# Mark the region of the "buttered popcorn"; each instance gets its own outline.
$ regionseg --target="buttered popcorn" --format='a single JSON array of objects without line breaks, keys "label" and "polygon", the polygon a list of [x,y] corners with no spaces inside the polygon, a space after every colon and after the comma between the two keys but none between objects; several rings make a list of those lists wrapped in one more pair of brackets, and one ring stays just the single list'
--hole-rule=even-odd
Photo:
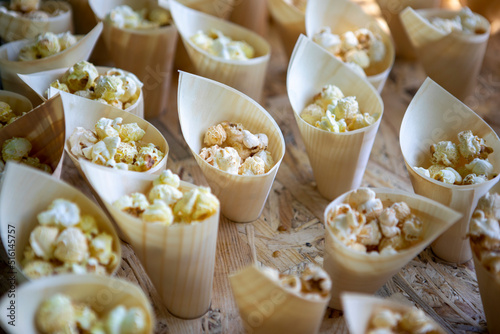
[{"label": "buttered popcorn", "polygon": [[97,312],[91,307],[85,303],[72,300],[68,295],[58,293],[46,299],[39,305],[35,318],[36,325],[42,334],[73,333],[116,334],[134,333],[135,334],[145,334],[148,327],[148,322],[146,313],[141,307],[132,307],[128,308],[122,305],[118,305],[103,315]]},{"label": "buttered popcorn", "polygon": [[232,60],[245,60],[255,57],[255,52],[253,47],[244,41],[235,41],[224,35],[220,30],[212,29],[206,33],[200,30],[190,38],[195,45],[212,55],[225,59]]},{"label": "buttered popcorn", "polygon": [[204,139],[204,146],[199,154],[201,158],[211,165],[221,170],[233,174],[244,175],[248,176],[266,174],[274,165],[274,160],[271,154],[267,149],[268,145],[268,139],[267,135],[261,133],[257,134],[253,134],[249,131],[244,129],[243,125],[239,123],[234,123],[225,121],[209,128],[205,134]]},{"label": "buttered popcorn", "polygon": [[487,146],[483,139],[475,135],[469,130],[458,133],[458,144],[451,141],[442,141],[436,144],[431,145],[430,149],[432,165],[428,168],[418,167],[414,167],[416,172],[422,175],[448,184],[463,185],[479,184],[491,179],[497,175],[494,171],[493,165],[488,161],[488,155],[493,153],[493,149]]},{"label": "buttered popcorn", "polygon": [[130,7],[126,5],[115,7],[108,15],[107,13],[105,20],[115,27],[129,29],[152,29],[171,24],[172,18],[168,10],[161,8],[156,8],[149,10],[145,8],[136,12]]},{"label": "buttered popcorn", "polygon": [[94,217],[81,213],[77,204],[68,200],[59,198],[54,200],[46,210],[37,215],[38,223],[30,234],[29,243],[24,250],[22,264],[24,274],[31,279],[36,279],[41,277],[65,273],[95,273],[104,275],[109,273],[119,260],[113,249],[113,239],[111,235],[100,230]]},{"label": "buttered popcorn", "polygon": [[89,130],[81,127],[76,127],[69,139],[68,138],[71,153],[77,157],[81,157],[100,165],[126,170],[145,172],[158,165],[164,157],[164,153],[152,143],[147,143],[141,142],[146,132],[135,123],[131,123],[123,124],[123,118],[110,119],[106,118],[101,118],[95,125],[94,131]]},{"label": "buttered popcorn", "polygon": [[11,0],[9,6],[4,6],[0,5],[0,12],[3,12],[13,17],[16,17],[20,16],[28,19],[38,21],[42,20],[46,20],[52,17],[59,15],[65,11],[58,9],[54,10],[51,5],[44,5],[44,3],[38,0]]},{"label": "buttered popcorn", "polygon": [[463,7],[460,11],[456,16],[450,19],[437,17],[432,18],[428,21],[433,25],[444,33],[448,34],[454,31],[461,32],[465,34],[481,34],[486,32],[486,30],[480,16],[472,12],[468,7]]},{"label": "buttered popcorn", "polygon": [[398,202],[384,208],[382,202],[370,188],[359,188],[348,195],[346,202],[337,206],[327,213],[327,226],[338,240],[353,250],[365,253],[388,255],[413,246],[422,240],[422,222],[411,210],[405,202]]},{"label": "buttered popcorn", "polygon": [[21,115],[17,115],[14,111],[9,104],[3,101],[0,101],[0,128],[12,123],[13,122],[27,113],[25,112],[24,111]]},{"label": "buttered popcorn", "polygon": [[64,74],[62,78],[51,83],[51,87],[70,93],[93,100],[116,107],[120,109],[124,110],[136,103],[140,96],[143,85],[134,74],[118,69],[114,68],[101,75],[93,64],[86,61],[80,61],[74,65]]},{"label": "buttered popcorn", "polygon": [[308,123],[318,128],[326,131],[338,133],[350,131],[366,127],[376,122],[379,116],[361,112],[355,96],[344,96],[343,92],[336,85],[325,85],[322,89],[313,99],[313,103],[309,104],[300,114],[301,118]]},{"label": "buttered popcorn", "polygon": [[69,32],[59,34],[55,34],[50,32],[46,32],[38,35],[35,39],[21,48],[18,59],[21,61],[30,61],[48,57],[63,51],[75,44],[77,41],[76,37]]},{"label": "buttered popcorn", "polygon": [[25,138],[20,138],[14,137],[7,140],[2,144],[2,156],[0,160],[0,172],[3,172],[6,162],[10,160],[25,164],[39,169],[48,173],[52,173],[52,168],[48,165],[40,162],[39,158],[30,156],[30,153],[32,149],[32,145],[30,141]]},{"label": "buttered popcorn", "polygon": [[174,174],[169,170],[164,170],[161,175],[152,182],[152,187],[147,196],[141,193],[134,193],[123,196],[114,202],[113,205],[120,210],[139,218],[148,223],[156,223],[165,225],[169,225],[177,223],[193,223],[202,221],[215,214],[219,207],[219,200],[211,193],[209,188],[204,187],[200,187],[189,189],[185,189],[180,186],[180,180],[178,175]]},{"label": "buttered popcorn", "polygon": [[366,334],[396,334],[400,333],[415,334],[445,334],[445,332],[440,328],[421,310],[413,306],[410,310],[397,310],[385,307],[377,307],[373,312],[369,320]]}]

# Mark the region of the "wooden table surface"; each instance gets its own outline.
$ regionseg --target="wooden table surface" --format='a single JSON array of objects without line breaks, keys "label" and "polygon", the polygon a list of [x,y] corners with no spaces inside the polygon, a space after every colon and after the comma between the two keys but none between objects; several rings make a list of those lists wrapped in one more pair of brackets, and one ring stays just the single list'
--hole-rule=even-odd
[{"label": "wooden table surface", "polygon": [[[230,287],[228,276],[256,260],[261,263],[287,273],[300,271],[308,262],[322,265],[324,241],[323,212],[328,202],[318,193],[306,153],[286,93],[285,80],[288,60],[283,51],[275,28],[271,24],[266,37],[272,45],[272,54],[265,86],[263,106],[274,118],[282,130],[286,143],[286,152],[261,217],[252,223],[244,224],[234,223],[222,216],[220,221],[211,309],[205,316],[196,320],[181,320],[169,315],[130,246],[123,243],[123,260],[117,276],[138,284],[150,298],[157,318],[156,333],[242,333],[243,327]],[[451,333],[486,333],[487,329],[472,261],[459,265],[442,262],[428,248],[407,265],[376,293],[380,296],[396,296],[410,301],[422,309]],[[395,188],[412,191],[399,146],[399,129],[406,108],[425,77],[419,64],[397,60],[382,93],[385,109],[383,117],[363,180],[362,186]],[[479,114],[500,134],[500,123],[497,108],[500,103],[500,33],[491,37],[475,93],[465,102]],[[165,135],[170,147],[167,168],[179,174],[183,180],[201,185],[208,185],[181,135],[176,108],[176,75],[174,75],[168,111],[161,117],[151,121]],[[328,308],[324,317],[320,333],[348,333],[342,312]],[[92,197],[90,190],[68,158],[65,158],[62,178]],[[9,288],[6,280],[2,279],[0,286],[2,295]],[[0,271],[7,278],[7,263],[1,262]],[[372,1],[365,0],[364,5],[373,10],[377,9]]]}]

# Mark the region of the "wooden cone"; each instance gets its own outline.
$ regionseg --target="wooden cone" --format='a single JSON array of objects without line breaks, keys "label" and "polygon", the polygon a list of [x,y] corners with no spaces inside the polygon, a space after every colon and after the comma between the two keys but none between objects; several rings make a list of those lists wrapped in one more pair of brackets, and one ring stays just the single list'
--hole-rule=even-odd
[{"label": "wooden cone", "polygon": [[30,61],[18,61],[19,52],[22,47],[32,41],[28,40],[22,40],[8,43],[0,47],[0,71],[3,87],[4,89],[16,92],[29,98],[33,105],[39,105],[42,101],[39,96],[32,91],[27,84],[20,79],[17,74],[28,74],[72,66],[79,61],[88,59],[102,31],[102,24],[97,24],[86,36],[77,36],[78,42],[71,47],[61,52],[49,57]]},{"label": "wooden cone", "polygon": [[[359,187],[363,176],[383,112],[383,102],[376,90],[365,80],[359,76],[343,63],[318,45],[302,35],[299,39],[289,64],[287,79],[287,91],[294,113],[314,174],[319,192],[330,201],[346,191]],[[370,126],[360,129],[343,133],[334,133],[322,130],[307,123],[299,116],[303,109],[312,102],[312,98],[327,84],[333,84],[339,87],[346,96],[355,96],[363,113],[378,114],[378,120]]]},{"label": "wooden cone", "polygon": [[493,164],[495,171],[500,171],[500,139],[487,123],[465,105],[433,81],[427,78],[409,105],[402,122],[400,133],[400,143],[402,152],[415,193],[425,196],[449,207],[461,213],[463,217],[433,243],[432,249],[437,256],[449,262],[462,263],[471,259],[472,255],[466,238],[470,218],[478,200],[500,179],[499,175],[492,179],[481,184],[469,185],[451,185],[425,177],[415,171],[414,167],[430,167],[430,146],[443,140],[450,140],[456,142],[458,133],[465,130],[470,130],[476,135],[484,139],[487,145],[495,150],[489,157],[489,161]]},{"label": "wooden cone", "polygon": [[[122,279],[88,274],[83,275],[67,274],[48,278],[44,278],[24,284],[16,289],[16,301],[17,319],[23,319],[15,322],[16,326],[9,325],[9,318],[5,316],[1,317],[0,322],[1,327],[10,334],[40,333],[36,325],[35,318],[40,304],[45,300],[58,293],[66,294],[72,301],[84,303],[88,305],[102,317],[118,305],[122,305],[127,308],[136,307],[140,308],[145,312],[147,325],[145,333],[152,334],[155,326],[154,314],[149,300],[142,290],[136,285]],[[10,305],[11,299],[5,294],[0,301],[0,307],[7,309]]]},{"label": "wooden cone", "polygon": [[254,31],[260,35],[265,37],[267,32],[268,26],[268,8],[267,4],[268,0],[241,0],[235,4],[232,12],[230,18],[231,21],[239,25]]},{"label": "wooden cone", "polygon": [[439,9],[415,10],[408,8],[399,14],[404,27],[416,51],[417,57],[424,68],[426,74],[449,92],[462,101],[473,93],[475,86],[475,81],[481,67],[490,33],[490,24],[485,18],[481,17],[485,33],[479,34],[464,34],[456,31],[448,34],[443,33],[430,24],[428,19],[432,17],[452,18],[457,15],[458,11]]},{"label": "wooden cone", "polygon": [[337,309],[342,309],[340,294],[346,291],[373,294],[404,266],[416,256],[442,233],[456,222],[462,215],[438,203],[421,196],[394,189],[371,188],[383,203],[406,202],[414,214],[419,217],[423,225],[423,240],[409,248],[402,250],[392,255],[386,255],[362,253],[351,249],[337,239],[327,224],[328,220],[328,213],[337,206],[345,202],[349,193],[343,194],[328,205],[325,211],[325,222],[326,226],[325,237],[325,248],[324,269],[330,275],[332,282],[332,297],[328,306]]},{"label": "wooden cone", "polygon": [[[46,100],[46,93],[49,98],[54,96],[59,93],[65,93],[49,85],[54,81],[60,79],[67,70],[67,68],[59,68],[56,69],[24,75],[22,74],[18,74],[19,78],[25,83],[34,91],[36,92],[41,99]],[[123,110],[119,108],[111,106],[109,107],[122,112],[124,111],[142,118],[144,117],[144,96],[141,88],[141,93],[137,101],[129,107]],[[104,67],[96,66],[99,74],[103,74],[110,70],[110,67]],[[76,100],[79,101],[90,100],[79,96],[73,95]]]},{"label": "wooden cone", "polygon": [[172,74],[172,70],[177,40],[177,29],[173,24],[164,27],[153,29],[142,29],[136,30],[115,27],[105,20],[106,15],[113,9],[121,5],[128,5],[135,10],[146,8],[150,9],[156,7],[150,0],[109,0],[105,1],[99,0],[89,0],[89,4],[98,19],[104,22],[103,37],[107,47],[109,55],[116,67],[120,68],[135,74],[144,84],[143,88],[145,108],[145,118],[159,117],[167,108]]},{"label": "wooden cone", "polygon": [[[211,80],[183,72],[179,76],[178,101],[179,120],[183,136],[202,171],[214,194],[219,198],[223,215],[236,222],[249,222],[258,218],[262,211],[277,172],[285,152],[285,143],[280,128],[264,108],[248,97],[232,88]],[[252,176],[236,175],[217,169],[198,156],[203,144],[203,137],[209,127],[217,124],[223,121],[241,123],[247,130],[253,133],[265,133],[269,140],[268,148],[275,162],[273,167],[267,174]]]},{"label": "wooden cone", "polygon": [[[226,21],[191,9],[180,4],[175,1],[171,1],[171,12],[182,39],[185,47],[197,74],[204,77],[215,80],[232,87],[247,95],[258,102],[261,99],[267,67],[270,57],[270,45],[266,40],[257,34],[247,29]],[[250,44],[255,50],[256,57],[248,60],[225,60],[219,57],[216,57],[202,50],[193,43],[190,38],[197,32],[201,30],[206,32],[213,28],[219,30],[225,35],[237,40],[243,40]]]},{"label": "wooden cone", "polygon": [[306,34],[305,25],[305,13],[293,6],[283,0],[268,0],[268,4],[270,13],[277,26],[286,54],[290,58],[298,38],[302,34]]},{"label": "wooden cone", "polygon": [[[0,195],[0,226],[3,231],[14,229],[16,241],[14,246],[15,252],[15,266],[22,279],[29,280],[22,272],[21,263],[24,251],[29,242],[30,233],[38,223],[37,216],[40,212],[45,211],[55,198],[62,198],[70,200],[78,205],[82,214],[92,215],[96,220],[99,230],[107,233],[113,237],[113,250],[116,254],[118,259],[113,267],[108,269],[109,275],[114,275],[120,266],[121,258],[121,247],[119,239],[110,220],[101,208],[77,189],[63,182],[58,180],[43,172],[31,167],[9,161],[6,165]],[[9,253],[7,233],[2,233],[1,238],[7,253]]]},{"label": "wooden cone", "polygon": [[[413,307],[412,304],[408,305],[391,300],[373,296],[355,293],[342,293],[342,303],[345,317],[349,330],[349,334],[366,334],[368,329],[369,323],[373,313],[379,308],[389,309],[393,311],[406,312],[410,311]],[[437,328],[439,328],[439,333],[444,334],[447,332],[428,316],[429,321]]]},{"label": "wooden cone", "polygon": [[[52,174],[55,178],[59,178],[62,170],[63,160],[65,129],[64,113],[62,103],[60,97],[54,97],[26,114],[12,123],[0,129],[0,148],[4,141],[16,137],[23,137],[30,141],[32,145],[32,149],[29,156],[39,158],[40,162],[47,164],[52,168]],[[4,99],[0,94],[0,100]],[[17,113],[23,110],[16,110]],[[26,105],[30,101],[25,101]]]},{"label": "wooden cone", "polygon": [[73,31],[72,16],[72,11],[71,7],[68,3],[60,1],[42,1],[40,8],[41,10],[52,13],[57,10],[61,10],[63,12],[56,16],[43,20],[35,20],[20,16],[13,16],[5,12],[0,12],[0,37],[7,42],[28,38],[28,39],[36,37],[38,34],[46,32],[62,33],[68,31]]},{"label": "wooden cone", "polygon": [[285,333],[294,334],[309,333],[313,334],[318,332],[327,306],[328,296],[320,300],[313,300],[305,298],[291,292],[284,288],[277,282],[270,278],[254,265],[245,268],[235,275],[230,276],[231,287],[244,325],[248,333],[268,334],[277,333]]},{"label": "wooden cone", "polygon": [[386,54],[383,60],[372,65],[364,70],[367,76],[367,80],[381,93],[394,62],[395,54],[394,44],[390,36],[384,30],[378,21],[373,17],[368,14],[360,7],[356,4],[348,0],[308,0],[305,20],[307,36],[310,38],[322,28],[328,26],[334,34],[340,34],[362,28],[367,28],[381,36],[386,48]]},{"label": "wooden cone", "polygon": [[[117,224],[130,243],[156,288],[169,312],[177,317],[188,319],[200,317],[207,312],[210,306],[212,286],[214,274],[215,256],[219,215],[219,209],[215,214],[203,221],[186,224],[175,224],[168,226],[152,223],[146,223],[116,208],[111,204],[124,195],[128,195],[134,192],[140,192],[147,195],[152,186],[152,182],[156,177],[152,175],[115,171],[83,161],[82,168],[91,185],[96,191]],[[181,181],[181,189],[188,190],[194,188],[194,185]]]},{"label": "wooden cone", "polygon": [[78,159],[71,151],[69,139],[76,127],[82,127],[94,131],[96,122],[103,117],[113,119],[120,117],[123,119],[123,124],[132,123],[137,123],[139,127],[146,132],[141,141],[148,143],[152,143],[160,149],[165,154],[162,160],[154,167],[143,173],[152,174],[160,174],[165,169],[169,150],[169,146],[160,131],[155,128],[152,124],[141,118],[133,114],[124,112],[116,108],[98,102],[83,98],[64,92],[60,92],[64,109],[66,121],[66,135],[64,148],[66,152],[80,172],[84,176]]}]

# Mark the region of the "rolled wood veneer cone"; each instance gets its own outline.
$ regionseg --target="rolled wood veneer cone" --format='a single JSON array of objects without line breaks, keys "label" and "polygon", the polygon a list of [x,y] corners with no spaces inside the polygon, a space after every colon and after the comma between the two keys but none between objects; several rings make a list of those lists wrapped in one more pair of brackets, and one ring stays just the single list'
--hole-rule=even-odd
[{"label": "rolled wood veneer cone", "polygon": [[290,58],[298,38],[302,34],[306,34],[305,25],[305,12],[300,11],[299,9],[283,0],[268,0],[268,5],[270,13],[276,24],[287,56]]},{"label": "rolled wood veneer cone", "polygon": [[[28,108],[31,105],[27,99],[21,100],[23,104],[21,108],[17,109],[15,104],[11,106],[15,113],[19,115],[24,111],[29,112],[12,123],[1,128],[0,131],[0,147],[5,141],[14,137],[20,137],[28,139],[32,145],[32,149],[28,156],[39,158],[40,162],[49,165],[52,169],[52,175],[56,178],[60,178],[63,162],[65,127],[65,123],[63,107],[60,97],[56,96],[34,109]],[[0,101],[6,101],[7,104],[9,99],[4,98],[5,95],[19,95],[11,92],[0,91]]]},{"label": "rolled wood veneer cone", "polygon": [[445,89],[459,99],[463,101],[474,92],[475,81],[481,67],[490,34],[490,24],[484,17],[480,16],[484,32],[473,34],[465,34],[459,31],[454,31],[447,34],[433,26],[428,20],[432,17],[451,18],[459,15],[457,11],[441,9],[425,9],[415,10],[408,8],[400,13],[402,23],[416,51],[417,58],[422,65],[427,75]]},{"label": "rolled wood veneer cone", "polygon": [[162,27],[150,29],[132,29],[115,27],[109,22],[105,20],[107,14],[117,7],[125,4],[137,11],[145,8],[149,10],[158,7],[152,1],[146,0],[88,0],[96,16],[104,24],[103,37],[107,47],[109,55],[115,66],[135,74],[144,84],[142,88],[144,96],[145,112],[145,118],[157,117],[167,109],[175,50],[177,42],[177,28],[172,24]]},{"label": "rolled wood veneer cone", "polygon": [[471,215],[479,200],[500,178],[500,174],[483,183],[471,185],[451,185],[424,176],[416,172],[415,167],[422,167],[427,168],[430,164],[430,146],[444,140],[456,141],[458,133],[469,129],[476,135],[484,139],[487,146],[492,147],[495,151],[487,157],[497,174],[500,170],[500,140],[494,130],[483,120],[469,108],[428,77],[409,105],[402,122],[400,132],[400,143],[402,152],[414,191],[418,194],[427,197],[445,205],[459,212],[463,215],[461,219],[435,241],[432,245],[432,249],[437,256],[449,262],[462,263],[471,259],[472,255],[466,236],[469,230],[469,223]]},{"label": "rolled wood veneer cone", "polygon": [[262,36],[266,36],[267,31],[268,27],[268,8],[267,4],[268,0],[242,0],[235,2],[230,18],[232,22],[256,32]]},{"label": "rolled wood veneer cone", "polygon": [[3,87],[4,89],[16,92],[29,98],[34,105],[40,104],[43,100],[29,88],[27,84],[21,80],[17,74],[28,74],[57,69],[63,67],[69,67],[82,60],[88,60],[89,57],[102,31],[102,24],[97,24],[87,35],[77,35],[77,43],[65,50],[49,57],[28,61],[18,61],[20,49],[31,41],[26,39],[8,43],[0,47],[0,71]]},{"label": "rolled wood veneer cone", "polygon": [[310,299],[294,294],[269,277],[253,264],[245,268],[238,273],[230,277],[231,287],[244,325],[248,333],[270,334],[275,333],[288,333],[292,334],[309,333],[313,334],[318,332],[328,303],[328,297],[320,299]]},{"label": "rolled wood veneer cone", "polygon": [[[69,68],[60,68],[56,69],[29,74],[18,74],[19,78],[31,88],[44,102],[48,98],[52,97],[59,93],[65,93],[62,91],[50,86],[51,83],[61,78],[68,69]],[[127,108],[123,109],[112,106],[109,107],[118,111],[124,111],[142,118],[144,117],[144,95],[141,87],[141,92],[139,97],[136,102]],[[101,75],[112,69],[111,67],[105,67],[95,66],[99,73]],[[90,99],[71,94],[77,101],[81,101],[82,104],[87,104],[82,101]]]},{"label": "rolled wood veneer cone", "polygon": [[[359,187],[361,182],[383,113],[383,103],[381,97],[371,85],[357,74],[349,67],[302,34],[298,41],[290,62],[287,75],[287,92],[311,165],[319,192],[326,198],[332,200],[344,192]],[[372,125],[359,129],[342,133],[336,133],[325,131],[311,125],[302,119],[300,114],[305,107],[311,103],[313,98],[326,84],[332,84],[338,86],[346,96],[356,96],[361,112],[379,116],[377,121]]]},{"label": "rolled wood veneer cone", "polygon": [[[191,9],[182,5],[175,1],[171,1],[170,4],[173,17],[182,39],[185,47],[197,74],[204,77],[221,82],[238,90],[257,101],[261,99],[267,67],[270,57],[270,46],[268,42],[256,33],[250,30],[218,18]],[[247,60],[227,60],[213,55],[203,50],[197,46],[191,41],[191,37],[201,30],[206,33],[211,29],[216,29],[220,31],[225,35],[235,40],[245,41],[253,47],[255,51],[255,57]]]},{"label": "rolled wood veneer cone", "polygon": [[354,31],[361,28],[366,28],[379,35],[383,41],[386,48],[386,52],[383,60],[369,66],[365,71],[368,81],[380,92],[381,92],[394,63],[395,55],[395,51],[394,44],[390,35],[385,31],[377,20],[368,14],[360,7],[356,4],[348,0],[308,0],[305,22],[307,35],[310,38],[324,27],[330,27],[332,33],[340,35],[348,31]]},{"label": "rolled wood veneer cone", "polygon": [[[24,320],[17,322],[15,327],[8,324],[9,317],[0,318],[0,325],[6,332],[14,334],[39,333],[35,320],[36,315],[41,303],[56,294],[63,294],[69,297],[72,301],[86,304],[92,308],[99,316],[103,316],[119,305],[125,306],[126,308],[137,307],[145,312],[146,328],[145,333],[152,334],[155,326],[154,314],[150,302],[142,290],[136,285],[121,279],[104,276],[87,274],[83,275],[67,274],[48,278],[44,278],[22,285],[16,289],[16,303],[17,317]],[[5,294],[0,301],[1,308],[8,308],[12,299]]]},{"label": "rolled wood veneer cone", "polygon": [[442,233],[451,226],[460,218],[461,214],[450,209],[441,204],[421,196],[394,189],[371,188],[385,205],[390,205],[395,202],[405,202],[411,210],[422,222],[422,240],[407,249],[400,250],[395,254],[372,254],[359,252],[348,247],[335,236],[328,224],[329,212],[347,200],[349,193],[343,194],[328,205],[325,211],[325,244],[324,269],[329,274],[332,281],[332,297],[328,306],[337,309],[342,309],[340,296],[342,292],[356,292],[373,294],[404,266],[416,256]]},{"label": "rolled wood veneer cone", "polygon": [[[175,224],[168,226],[158,223],[147,223],[114,207],[112,203],[125,195],[129,195],[134,192],[148,193],[156,176],[136,173],[132,175],[123,171],[114,171],[82,160],[82,168],[91,185],[96,191],[122,232],[130,243],[156,288],[169,312],[178,317],[188,319],[200,317],[207,312],[210,306],[219,218],[219,210],[207,219],[189,224]],[[180,188],[187,191],[197,186],[181,181]]]},{"label": "rolled wood veneer cone", "polygon": [[[218,82],[187,73],[181,72],[179,77],[178,100],[178,106],[179,120],[183,136],[202,171],[213,192],[220,200],[222,214],[233,221],[240,222],[251,222],[260,216],[285,152],[285,143],[280,128],[268,112],[252,99],[240,92]],[[265,133],[270,141],[267,149],[273,157],[275,164],[266,174],[250,176],[232,174],[221,170],[209,164],[199,156],[203,143],[204,136],[209,127],[213,126],[224,121],[239,123],[252,134]]]},{"label": "rolled wood veneer cone", "polygon": [[[7,162],[0,194],[0,226],[2,231],[15,230],[15,265],[21,280],[30,280],[22,272],[21,262],[23,258],[24,251],[29,242],[31,232],[38,224],[37,215],[47,209],[54,199],[61,198],[69,200],[77,204],[82,214],[87,214],[94,217],[99,231],[105,232],[113,238],[112,250],[117,256],[117,260],[113,267],[107,270],[109,275],[114,275],[120,266],[121,258],[121,246],[120,241],[110,220],[101,208],[77,189],[37,169],[20,164]],[[7,253],[10,250],[7,233],[2,233],[1,238]]]}]

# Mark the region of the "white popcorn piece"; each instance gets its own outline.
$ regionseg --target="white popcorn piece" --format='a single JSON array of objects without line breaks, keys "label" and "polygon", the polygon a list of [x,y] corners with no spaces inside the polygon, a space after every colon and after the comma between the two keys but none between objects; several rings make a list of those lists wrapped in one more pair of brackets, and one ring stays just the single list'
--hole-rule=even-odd
[{"label": "white popcorn piece", "polygon": [[190,37],[190,39],[196,46],[214,56],[229,60],[245,60],[255,57],[255,52],[253,47],[244,41],[234,41],[217,29],[211,29],[207,34],[202,31],[198,31],[197,33]]},{"label": "white popcorn piece", "polygon": [[165,225],[170,225],[173,223],[174,219],[173,213],[171,208],[164,202],[160,200],[155,200],[153,204],[149,205],[142,214],[143,221],[150,223],[161,223]]},{"label": "white popcorn piece", "polygon": [[485,175],[477,175],[473,173],[467,175],[463,178],[462,183],[464,185],[470,185],[483,183],[489,180],[488,179]]},{"label": "white popcorn piece", "polygon": [[57,35],[58,39],[61,49],[61,51],[65,50],[73,45],[77,43],[77,38],[68,31],[67,32],[61,33]]},{"label": "white popcorn piece", "polygon": [[74,203],[65,199],[55,199],[49,206],[47,210],[42,212],[37,216],[38,222],[42,225],[54,225],[58,226],[69,227],[76,225],[80,220],[80,211],[78,206]]},{"label": "white popcorn piece", "polygon": [[259,156],[255,155],[256,156],[249,157],[245,160],[243,164],[239,167],[239,174],[242,175],[252,176],[253,175],[260,175],[265,173],[265,163]]},{"label": "white popcorn piece", "polygon": [[458,134],[459,143],[458,147],[462,156],[469,160],[471,160],[476,157],[480,157],[480,155],[486,152],[486,155],[492,152],[493,150],[485,145],[485,143],[483,139],[477,136],[473,135],[472,131],[468,130],[467,131],[463,131]]},{"label": "white popcorn piece", "polygon": [[62,231],[58,237],[56,243],[56,247],[54,253],[54,257],[63,262],[81,262],[85,259],[88,258],[89,252],[88,242],[85,236],[79,228],[69,227]]},{"label": "white popcorn piece", "polygon": [[100,76],[96,81],[95,89],[94,90],[97,98],[101,98],[107,101],[111,101],[119,99],[126,93],[123,87],[123,81],[119,77],[113,76]]},{"label": "white popcorn piece", "polygon": [[347,51],[344,56],[347,63],[352,63],[356,64],[362,68],[363,69],[368,68],[370,65],[370,58],[367,52],[363,50],[352,49],[348,51]]},{"label": "white popcorn piece", "polygon": [[450,167],[446,167],[433,175],[431,176],[435,179],[444,183],[451,184],[459,184],[462,182],[462,178],[458,172],[454,169]]},{"label": "white popcorn piece", "polygon": [[257,157],[261,158],[264,162],[264,172],[267,173],[274,165],[274,160],[270,152],[266,150],[258,152],[254,156],[254,158]]},{"label": "white popcorn piece", "polygon": [[119,137],[107,137],[102,140],[96,143],[92,148],[91,154],[93,163],[104,165],[110,160],[113,160],[116,154],[121,141]]},{"label": "white popcorn piece", "polygon": [[42,226],[38,226],[31,232],[29,241],[31,247],[33,251],[36,255],[44,260],[49,260],[53,256],[55,244],[57,238],[59,233],[59,229],[55,227]]},{"label": "white popcorn piece", "polygon": [[341,35],[341,47],[342,51],[346,52],[358,46],[359,42],[355,34],[351,31],[348,31]]},{"label": "white popcorn piece", "polygon": [[416,172],[421,175],[425,177],[427,177],[431,178],[431,174],[430,174],[429,170],[426,169],[422,167],[417,167],[415,166],[413,167]]},{"label": "white popcorn piece", "polygon": [[42,57],[48,57],[57,53],[61,52],[61,46],[59,43],[59,38],[55,34],[48,32],[49,33],[44,33],[37,36],[35,44],[38,52]]},{"label": "white popcorn piece", "polygon": [[167,205],[171,205],[175,203],[183,197],[183,193],[176,188],[170,185],[166,184],[160,184],[153,186],[149,193],[149,201],[153,203],[155,200],[159,200],[163,202]]},{"label": "white popcorn piece", "polygon": [[383,235],[388,238],[391,238],[397,235],[401,232],[397,225],[399,221],[396,215],[396,211],[391,208],[385,208],[381,213],[378,218]]},{"label": "white popcorn piece", "polygon": [[113,120],[112,119],[104,118],[99,119],[95,125],[95,131],[97,135],[98,138],[102,140],[103,139],[109,137],[119,137],[119,133],[123,120],[123,119],[119,117]]},{"label": "white popcorn piece", "polygon": [[485,175],[487,178],[493,171],[493,165],[487,160],[486,159],[474,158],[474,160],[464,166],[473,173],[477,175]]},{"label": "white popcorn piece", "polygon": [[408,241],[414,241],[420,239],[423,231],[423,227],[422,223],[415,215],[411,215],[405,219],[402,226],[402,230],[404,235],[404,238]]},{"label": "white popcorn piece", "polygon": [[120,210],[136,216],[138,216],[150,205],[145,195],[141,193],[133,193],[129,195],[131,196],[125,195],[121,197],[113,203],[113,206]]},{"label": "white popcorn piece", "polygon": [[56,294],[45,300],[39,307],[36,316],[36,323],[39,329],[44,333],[78,333],[78,330],[76,326],[75,314],[71,300],[67,296],[60,294]]},{"label": "white popcorn piece", "polygon": [[376,328],[395,328],[400,320],[401,320],[401,315],[388,309],[383,308],[381,309],[376,311],[376,313],[372,316],[371,320],[371,324]]},{"label": "white popcorn piece", "polygon": [[99,317],[97,315],[88,305],[75,303],[73,305],[75,324],[80,328],[89,332],[97,322]]},{"label": "white popcorn piece", "polygon": [[361,228],[358,233],[358,242],[366,246],[374,246],[378,245],[382,237],[382,235],[380,231],[379,226],[375,220],[370,221],[372,222],[366,224],[362,227]]},{"label": "white popcorn piece", "polygon": [[432,156],[431,160],[433,164],[442,164],[445,166],[454,166],[458,161],[459,157],[459,153],[457,145],[450,141],[442,141],[437,144],[433,144],[431,147],[431,152]]},{"label": "white popcorn piece", "polygon": [[222,148],[217,150],[215,154],[214,165],[221,170],[233,174],[237,174],[241,163],[241,159],[238,153],[234,148],[230,147]]},{"label": "white popcorn piece", "polygon": [[28,139],[15,137],[14,138],[8,139],[3,143],[2,148],[2,157],[4,161],[10,160],[21,161],[21,159],[27,157],[33,147]]},{"label": "white popcorn piece", "polygon": [[98,260],[100,264],[107,265],[115,261],[115,255],[112,249],[113,245],[113,240],[112,236],[105,232],[102,232],[93,238],[90,243],[90,255]]},{"label": "white popcorn piece", "polygon": [[71,152],[77,157],[81,157],[90,158],[90,156],[86,156],[83,150],[86,148],[91,148],[99,140],[96,136],[92,131],[85,129],[81,127],[76,127],[72,134],[69,138],[69,144],[71,148]]},{"label": "white popcorn piece", "polygon": [[52,274],[54,270],[54,267],[50,262],[41,260],[35,260],[28,262],[23,268],[23,272],[28,278],[33,279],[37,279],[43,277],[48,276]]},{"label": "white popcorn piece", "polygon": [[163,171],[162,172],[159,177],[154,180],[153,183],[154,186],[161,184],[169,185],[175,188],[178,188],[180,184],[180,180],[179,176],[175,174],[169,169]]},{"label": "white popcorn piece", "polygon": [[62,81],[66,83],[67,87],[73,91],[87,90],[95,86],[95,82],[99,75],[97,70],[94,65],[86,61],[81,61],[72,66],[63,76]]},{"label": "white popcorn piece", "polygon": [[328,51],[333,54],[340,52],[342,42],[339,35],[333,34],[330,27],[323,27],[318,32],[313,35],[312,39],[315,43],[320,45]]},{"label": "white popcorn piece", "polygon": [[227,137],[226,133],[222,125],[220,124],[216,124],[218,125],[211,126],[207,131],[205,134],[204,139],[204,143],[206,146],[219,145],[219,146],[223,144]]},{"label": "white popcorn piece", "polygon": [[122,124],[120,127],[119,132],[119,136],[123,142],[135,142],[139,141],[144,137],[145,133],[145,131],[139,127],[137,123],[128,123],[126,124]]},{"label": "white popcorn piece", "polygon": [[149,170],[158,164],[164,157],[164,153],[159,150],[153,143],[148,143],[148,144],[140,148],[134,164],[135,170],[141,171],[145,171]]},{"label": "white popcorn piece", "polygon": [[209,188],[203,187],[197,187],[183,194],[183,198],[176,203],[173,209],[174,215],[181,221],[187,223],[203,220],[214,214],[218,209],[220,205],[218,199],[211,193]]},{"label": "white popcorn piece", "polygon": [[366,220],[364,215],[360,214],[354,210],[347,204],[342,204],[336,208],[333,212],[329,213],[328,219],[328,223],[331,228],[333,233],[341,241],[346,242],[354,242],[356,239],[356,233],[360,226],[363,226]]}]

